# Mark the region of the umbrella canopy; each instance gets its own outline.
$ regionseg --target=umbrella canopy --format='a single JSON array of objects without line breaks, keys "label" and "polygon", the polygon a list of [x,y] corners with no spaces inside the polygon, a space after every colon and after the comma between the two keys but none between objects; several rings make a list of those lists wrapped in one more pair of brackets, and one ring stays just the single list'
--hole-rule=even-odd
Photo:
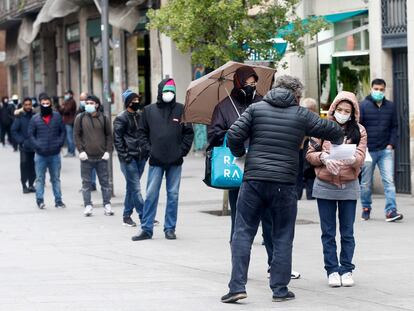
[{"label": "umbrella canopy", "polygon": [[268,67],[251,65],[230,61],[212,72],[196,80],[192,81],[187,89],[183,120],[185,122],[199,123],[209,125],[211,122],[211,118],[216,105],[230,94],[234,86],[233,83],[233,77],[236,70],[243,66],[252,66],[259,78],[257,86],[257,93],[263,96],[270,90],[276,70]]}]

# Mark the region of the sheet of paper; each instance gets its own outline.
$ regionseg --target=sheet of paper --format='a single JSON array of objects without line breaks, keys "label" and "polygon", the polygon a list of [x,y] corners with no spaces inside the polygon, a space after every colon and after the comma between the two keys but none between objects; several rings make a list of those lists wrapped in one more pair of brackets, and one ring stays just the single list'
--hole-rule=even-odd
[{"label": "sheet of paper", "polygon": [[341,145],[332,145],[328,159],[337,160],[344,160],[351,159],[353,155],[354,156],[356,149],[356,144],[343,144]]}]

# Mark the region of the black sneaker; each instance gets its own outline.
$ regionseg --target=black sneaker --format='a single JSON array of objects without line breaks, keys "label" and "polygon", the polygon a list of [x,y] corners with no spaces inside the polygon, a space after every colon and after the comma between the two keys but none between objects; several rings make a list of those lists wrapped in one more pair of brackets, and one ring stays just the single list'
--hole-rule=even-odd
[{"label": "black sneaker", "polygon": [[37,205],[39,209],[45,209],[45,205],[44,202],[37,202]]},{"label": "black sneaker", "polygon": [[31,192],[30,191],[28,187],[24,186],[23,189],[23,194],[27,194]]},{"label": "black sneaker", "polygon": [[143,230],[138,234],[136,235],[131,238],[132,241],[140,241],[150,239],[152,238],[152,235],[149,233]]},{"label": "black sneaker", "polygon": [[136,227],[136,223],[133,221],[131,217],[124,217],[123,220],[123,225],[126,226],[132,227]]},{"label": "black sneaker", "polygon": [[176,239],[176,235],[174,230],[167,230],[165,233],[165,238],[169,240],[174,240]]},{"label": "black sneaker", "polygon": [[221,297],[221,302],[224,303],[234,303],[238,301],[239,300],[247,298],[247,294],[246,292],[230,293],[229,291],[229,293]]},{"label": "black sneaker", "polygon": [[60,202],[56,202],[55,207],[58,208],[66,208],[66,206],[61,200]]},{"label": "black sneaker", "polygon": [[29,192],[34,193],[36,192],[36,190],[34,186],[32,185],[28,187],[29,191]]},{"label": "black sneaker", "polygon": [[281,302],[289,300],[295,299],[295,294],[293,292],[289,291],[288,292],[285,296],[273,296],[272,298],[273,302]]},{"label": "black sneaker", "polygon": [[365,221],[366,221],[370,219],[370,213],[371,209],[369,208],[363,208],[362,211],[361,219]]},{"label": "black sneaker", "polygon": [[393,222],[398,220],[402,220],[403,219],[403,215],[398,213],[395,209],[390,212],[386,214],[386,222]]},{"label": "black sneaker", "polygon": [[156,226],[157,226],[161,223],[159,221],[155,220],[154,221],[153,225]]}]

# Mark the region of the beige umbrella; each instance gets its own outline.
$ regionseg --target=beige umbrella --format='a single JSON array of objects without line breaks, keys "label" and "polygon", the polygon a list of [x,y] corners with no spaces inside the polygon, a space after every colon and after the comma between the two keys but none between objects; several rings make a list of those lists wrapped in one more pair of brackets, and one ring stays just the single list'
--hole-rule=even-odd
[{"label": "beige umbrella", "polygon": [[230,94],[233,87],[233,75],[238,68],[244,66],[252,66],[259,78],[257,89],[258,94],[264,96],[271,88],[276,70],[268,67],[249,65],[237,62],[229,61],[229,62],[210,73],[196,80],[192,81],[187,89],[183,120],[185,122],[197,123],[209,125],[211,123],[211,119],[215,106],[226,97]]}]

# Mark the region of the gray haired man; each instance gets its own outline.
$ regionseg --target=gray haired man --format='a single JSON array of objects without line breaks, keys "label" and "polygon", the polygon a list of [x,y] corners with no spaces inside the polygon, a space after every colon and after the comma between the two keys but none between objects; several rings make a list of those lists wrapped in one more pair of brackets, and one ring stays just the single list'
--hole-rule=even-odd
[{"label": "gray haired man", "polygon": [[222,297],[221,302],[230,303],[247,297],[245,286],[247,282],[247,275],[250,258],[251,246],[258,229],[261,214],[265,208],[269,208],[271,220],[273,225],[272,232],[273,254],[270,272],[270,286],[273,292],[273,301],[280,301],[292,299],[296,296],[287,289],[291,276],[292,252],[297,206],[296,180],[298,172],[299,150],[305,136],[312,136],[335,142],[342,142],[344,137],[342,130],[336,123],[321,119],[309,110],[298,105],[301,97],[303,86],[299,79],[285,75],[276,79],[274,88],[268,92],[262,101],[250,105],[238,120],[233,124],[228,132],[228,144],[234,156],[243,157],[246,152],[244,144],[248,139],[249,143],[245,166],[244,177],[238,199],[234,235],[231,243],[232,255],[232,272],[229,287],[229,293]]}]

